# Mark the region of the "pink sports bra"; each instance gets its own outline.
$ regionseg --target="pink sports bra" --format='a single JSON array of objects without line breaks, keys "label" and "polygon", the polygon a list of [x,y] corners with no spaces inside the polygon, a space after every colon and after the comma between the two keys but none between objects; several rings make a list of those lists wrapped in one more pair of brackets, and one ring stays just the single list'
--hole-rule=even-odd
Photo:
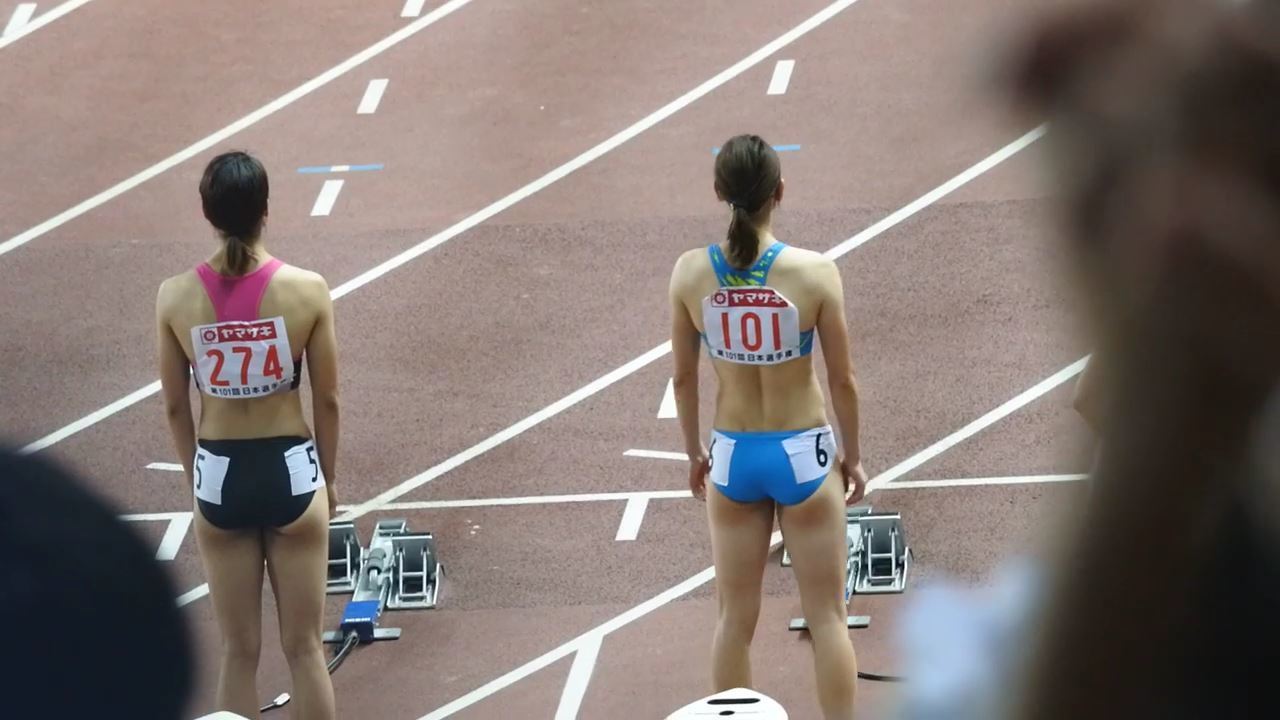
[{"label": "pink sports bra", "polygon": [[275,258],[244,276],[223,276],[207,263],[196,266],[196,272],[214,308],[215,323],[192,327],[193,368],[197,385],[204,394],[221,398],[253,398],[296,390],[300,386],[302,368],[301,355],[295,358],[291,351],[283,317],[260,318],[260,307],[267,288],[274,275],[284,263]]}]

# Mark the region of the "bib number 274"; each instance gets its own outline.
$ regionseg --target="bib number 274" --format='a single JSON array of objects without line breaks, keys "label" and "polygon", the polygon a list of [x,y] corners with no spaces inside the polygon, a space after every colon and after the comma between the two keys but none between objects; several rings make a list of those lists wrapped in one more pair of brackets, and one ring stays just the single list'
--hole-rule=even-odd
[{"label": "bib number 274", "polygon": [[[239,384],[243,386],[249,384],[249,376],[255,360],[254,348],[249,346],[233,346],[229,348],[232,354],[238,357],[240,362],[239,377]],[[229,387],[231,383],[222,376],[228,358],[221,348],[213,348],[206,351],[206,356],[214,361],[214,366],[210,375],[210,384],[219,387]],[[284,378],[284,371],[279,358],[278,348],[274,345],[269,345],[263,355],[261,375],[265,377],[272,377],[279,381]]]}]

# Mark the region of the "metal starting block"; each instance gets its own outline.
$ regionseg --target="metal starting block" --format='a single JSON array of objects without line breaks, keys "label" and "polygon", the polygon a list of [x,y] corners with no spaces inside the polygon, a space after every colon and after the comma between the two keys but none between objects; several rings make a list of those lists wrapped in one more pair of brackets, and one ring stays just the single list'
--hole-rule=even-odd
[{"label": "metal starting block", "polygon": [[329,573],[328,593],[336,593],[350,587],[352,597],[344,611],[339,630],[324,634],[325,643],[341,643],[354,632],[362,643],[400,638],[401,630],[397,628],[378,628],[377,624],[383,610],[434,609],[443,572],[431,533],[410,533],[404,518],[377,521],[369,548],[361,548],[352,522],[334,522],[330,524]]},{"label": "metal starting block", "polygon": [[326,590],[328,594],[354,592],[363,552],[353,522],[347,521],[331,521],[329,528],[328,574]]},{"label": "metal starting block", "polygon": [[[878,594],[901,593],[906,590],[912,553],[907,545],[900,513],[872,513],[871,506],[855,506],[846,510],[846,535],[847,549],[845,599],[847,604],[855,594]],[[870,623],[870,616],[848,616],[848,628],[867,628]],[[788,629],[795,631],[808,629],[804,618],[792,618]],[[781,562],[783,567],[791,567],[791,559],[785,547]]]}]

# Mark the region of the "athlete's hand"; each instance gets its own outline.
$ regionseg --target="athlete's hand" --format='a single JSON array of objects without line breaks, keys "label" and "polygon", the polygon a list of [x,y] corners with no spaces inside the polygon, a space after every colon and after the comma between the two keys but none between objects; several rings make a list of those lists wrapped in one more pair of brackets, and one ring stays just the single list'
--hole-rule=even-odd
[{"label": "athlete's hand", "polygon": [[338,513],[338,499],[336,493],[335,485],[330,482],[326,484],[326,490],[328,501],[329,517],[331,521]]},{"label": "athlete's hand", "polygon": [[710,466],[709,456],[704,452],[690,457],[689,486],[694,497],[705,502],[706,494],[706,479]]},{"label": "athlete's hand", "polygon": [[846,505],[851,506],[862,500],[864,496],[868,479],[860,461],[851,466],[843,457],[839,460],[845,489]]}]

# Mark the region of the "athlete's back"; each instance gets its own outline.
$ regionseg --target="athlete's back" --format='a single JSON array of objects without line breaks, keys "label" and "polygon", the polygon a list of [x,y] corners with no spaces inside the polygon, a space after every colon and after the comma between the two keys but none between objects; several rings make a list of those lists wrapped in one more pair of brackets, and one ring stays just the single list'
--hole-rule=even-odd
[{"label": "athlete's back", "polygon": [[[292,365],[294,377],[282,377],[296,390],[306,349],[328,303],[328,288],[323,278],[316,273],[281,263],[266,284],[254,319],[282,318],[288,342],[282,344],[290,357],[276,357],[277,375],[284,376],[277,368]],[[203,392],[199,436],[208,439],[227,439],[309,434],[298,392],[280,392],[257,396],[224,396]],[[201,361],[191,329],[218,323],[217,310],[198,269],[173,277],[161,286],[160,297],[169,326],[193,366]],[[223,354],[221,367],[212,368],[214,382],[235,381],[245,362],[256,362]],[[243,282],[267,268],[272,259],[264,257],[242,278],[219,276],[213,282]],[[256,370],[271,370],[270,366],[254,364]],[[216,273],[216,268],[204,267],[205,274]]]},{"label": "athlete's back", "polygon": [[[785,361],[756,364],[720,359],[712,352],[711,359],[718,378],[715,426],[729,430],[780,430],[815,427],[826,423],[824,395],[813,367],[812,354],[805,352]],[[786,245],[772,260],[764,286],[773,290],[796,307],[801,333],[812,336],[824,307],[830,305],[833,293],[832,280],[837,278],[834,263],[818,253]],[[707,336],[703,306],[704,300],[723,289],[708,249],[701,248],[684,253],[677,265],[674,290],[701,335]],[[774,339],[771,325],[766,322],[760,328],[760,335],[752,337],[756,325],[748,323],[745,340],[758,343],[767,351]],[[728,340],[731,345],[736,337],[743,340],[742,326],[729,328]],[[773,240],[762,240],[759,256],[767,253]]]}]

